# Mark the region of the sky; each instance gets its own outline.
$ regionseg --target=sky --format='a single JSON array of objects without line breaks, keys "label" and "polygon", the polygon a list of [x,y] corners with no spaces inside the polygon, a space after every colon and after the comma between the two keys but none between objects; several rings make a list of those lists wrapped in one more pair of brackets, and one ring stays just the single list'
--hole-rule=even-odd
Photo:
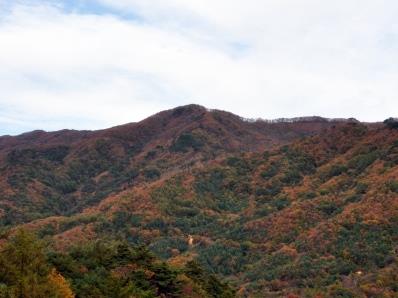
[{"label": "sky", "polygon": [[195,103],[211,108],[226,110],[248,118],[274,118],[318,115],[326,117],[354,117],[362,121],[380,121],[398,114],[398,0],[336,0],[332,1],[310,0],[0,0],[0,135],[9,134],[13,135],[32,130],[85,129],[99,129],[141,120],[159,111],[186,104]]}]

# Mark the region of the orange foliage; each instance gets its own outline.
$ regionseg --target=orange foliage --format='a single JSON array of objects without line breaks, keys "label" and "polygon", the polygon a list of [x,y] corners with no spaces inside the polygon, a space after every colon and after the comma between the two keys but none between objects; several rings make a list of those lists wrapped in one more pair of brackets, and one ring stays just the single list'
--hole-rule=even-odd
[{"label": "orange foliage", "polygon": [[72,291],[68,282],[67,282],[63,276],[54,269],[51,270],[49,277],[49,281],[54,290],[55,293],[57,293],[57,297],[64,298],[74,298],[75,296]]}]

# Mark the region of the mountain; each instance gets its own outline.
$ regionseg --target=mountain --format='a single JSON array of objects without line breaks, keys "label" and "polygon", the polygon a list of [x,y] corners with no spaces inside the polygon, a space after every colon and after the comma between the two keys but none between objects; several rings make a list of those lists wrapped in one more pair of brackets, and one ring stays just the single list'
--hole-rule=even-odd
[{"label": "mountain", "polygon": [[47,133],[38,131],[14,137],[0,137],[0,201],[2,230],[6,236],[18,225],[35,231],[44,239],[51,240],[56,250],[62,252],[70,250],[74,245],[101,239],[125,239],[131,243],[147,245],[152,252],[170,264],[180,267],[194,260],[207,271],[230,282],[237,289],[239,297],[396,297],[398,290],[398,129],[390,123],[361,123],[353,119],[331,119],[308,117],[270,121],[245,119],[227,112],[208,110],[194,104],[162,112],[142,121],[99,131],[64,131]]},{"label": "mountain", "polygon": [[291,122],[247,121],[233,114],[221,111],[209,111],[200,106],[190,105],[162,112],[142,121],[99,131],[76,131],[66,130],[54,132],[35,131],[14,137],[0,137],[0,209],[2,216],[0,222],[4,225],[26,222],[53,215],[71,215],[99,202],[111,194],[116,193],[131,186],[147,182],[199,164],[204,164],[232,153],[245,152],[255,152],[285,144],[303,136],[315,134],[328,127],[338,125],[343,121],[328,121],[322,118],[305,118]]}]

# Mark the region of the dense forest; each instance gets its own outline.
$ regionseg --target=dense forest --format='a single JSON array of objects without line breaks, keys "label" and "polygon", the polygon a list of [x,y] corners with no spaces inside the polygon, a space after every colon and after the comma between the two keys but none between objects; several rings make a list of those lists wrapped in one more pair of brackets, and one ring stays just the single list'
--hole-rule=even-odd
[{"label": "dense forest", "polygon": [[395,118],[388,119],[383,123],[365,124],[352,120],[326,120],[315,117],[283,122],[250,122],[226,112],[210,111],[194,105],[163,112],[139,123],[97,132],[76,132],[66,131],[54,133],[35,132],[27,135],[0,138],[1,270],[1,294],[5,297],[323,297],[398,297],[398,132]]},{"label": "dense forest", "polygon": [[50,246],[39,240],[32,233],[19,229],[2,248],[0,252],[0,297],[61,297],[65,298],[80,297],[179,297],[235,297],[235,292],[230,286],[218,280],[216,276],[208,273],[195,261],[190,261],[180,268],[171,266],[155,257],[144,245],[134,246],[125,241],[97,241],[76,246],[65,252],[59,252],[52,250]]}]

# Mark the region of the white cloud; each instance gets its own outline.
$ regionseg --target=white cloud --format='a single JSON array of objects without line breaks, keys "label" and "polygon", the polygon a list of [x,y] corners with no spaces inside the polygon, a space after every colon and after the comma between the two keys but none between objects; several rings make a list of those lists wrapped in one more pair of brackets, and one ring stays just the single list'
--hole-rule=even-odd
[{"label": "white cloud", "polygon": [[[110,13],[105,15],[67,13],[58,6],[47,3],[15,4],[0,19],[0,108],[7,107],[8,114],[13,112],[14,123],[28,123],[14,132],[29,128],[59,129],[63,127],[78,128],[99,128],[139,120],[162,109],[193,102],[213,108],[225,109],[247,117],[274,118],[317,114],[334,117],[356,117],[362,120],[382,120],[398,109],[398,18],[398,2],[393,0],[367,1],[352,0],[325,2],[310,0],[216,0],[101,0],[102,4],[124,12],[129,11],[140,18],[135,20],[129,20]],[[0,124],[10,118],[1,113]]]}]

